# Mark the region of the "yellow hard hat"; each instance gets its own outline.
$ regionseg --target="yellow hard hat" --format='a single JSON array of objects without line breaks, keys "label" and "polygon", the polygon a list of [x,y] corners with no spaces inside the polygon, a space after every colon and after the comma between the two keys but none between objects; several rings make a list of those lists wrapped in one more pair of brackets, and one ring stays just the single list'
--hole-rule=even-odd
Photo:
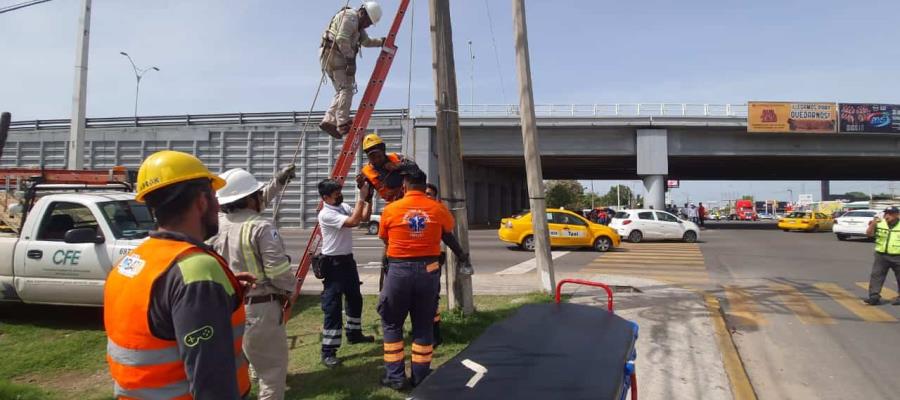
[{"label": "yellow hard hat", "polygon": [[215,192],[225,186],[225,181],[209,171],[203,163],[193,155],[176,151],[164,150],[155,153],[146,158],[140,167],[137,178],[138,190],[136,197],[136,201],[143,202],[146,195],[154,191],[171,185],[190,180],[204,178],[210,179],[212,188]]},{"label": "yellow hard hat", "polygon": [[380,144],[383,144],[383,140],[375,133],[371,133],[364,137],[362,149],[366,152],[370,149]]}]

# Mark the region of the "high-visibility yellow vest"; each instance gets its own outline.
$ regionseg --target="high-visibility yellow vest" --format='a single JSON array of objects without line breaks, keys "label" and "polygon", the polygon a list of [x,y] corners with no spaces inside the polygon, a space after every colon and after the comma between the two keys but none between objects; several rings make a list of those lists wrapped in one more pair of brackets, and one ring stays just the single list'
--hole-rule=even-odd
[{"label": "high-visibility yellow vest", "polygon": [[900,255],[900,223],[896,224],[892,230],[884,219],[877,223],[875,233],[875,251],[879,253],[894,255]]}]

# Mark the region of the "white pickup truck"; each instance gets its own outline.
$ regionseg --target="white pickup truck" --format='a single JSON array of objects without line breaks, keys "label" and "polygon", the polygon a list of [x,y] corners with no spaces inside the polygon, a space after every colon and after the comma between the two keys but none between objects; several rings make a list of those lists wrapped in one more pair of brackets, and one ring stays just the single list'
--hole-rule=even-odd
[{"label": "white pickup truck", "polygon": [[104,192],[49,194],[40,197],[29,210],[19,235],[12,233],[0,233],[0,301],[69,305],[102,306],[104,282],[112,267],[126,254],[142,242],[155,227],[155,223],[147,207],[134,200],[134,193]]}]

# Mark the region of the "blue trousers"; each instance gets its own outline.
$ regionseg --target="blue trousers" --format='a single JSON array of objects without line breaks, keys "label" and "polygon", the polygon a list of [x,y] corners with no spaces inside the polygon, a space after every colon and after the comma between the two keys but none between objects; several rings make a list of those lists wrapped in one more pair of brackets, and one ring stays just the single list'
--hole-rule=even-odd
[{"label": "blue trousers", "polygon": [[411,318],[413,340],[412,349],[412,384],[417,385],[428,376],[432,359],[433,345],[433,324],[437,309],[437,299],[440,280],[440,269],[437,262],[430,263],[421,261],[399,262],[391,261],[380,297],[378,311],[382,318],[382,326],[384,337],[384,359],[387,379],[399,382],[406,379],[404,358],[403,325],[408,314]]},{"label": "blue trousers", "polygon": [[342,299],[346,304],[347,323],[346,328],[348,333],[361,330],[362,297],[360,291],[360,281],[356,263],[351,254],[344,256],[325,256],[322,267],[324,275],[324,290],[321,296],[321,305],[324,315],[324,320],[322,336],[322,356],[328,356],[335,355],[342,342],[343,317],[342,312]]}]

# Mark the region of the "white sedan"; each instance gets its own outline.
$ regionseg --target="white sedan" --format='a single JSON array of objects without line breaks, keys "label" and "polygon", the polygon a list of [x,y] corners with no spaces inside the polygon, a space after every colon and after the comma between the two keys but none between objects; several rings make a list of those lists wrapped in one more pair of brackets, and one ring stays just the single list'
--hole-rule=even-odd
[{"label": "white sedan", "polygon": [[680,219],[671,213],[650,209],[635,209],[631,210],[624,210],[617,212],[608,227],[615,229],[620,236],[634,243],[644,240],[682,240],[687,243],[696,242],[699,238],[700,228],[692,222]]},{"label": "white sedan", "polygon": [[882,212],[878,210],[864,209],[866,210],[853,210],[836,218],[832,229],[838,240],[846,240],[851,237],[864,237],[869,223],[874,217],[882,217]]}]

